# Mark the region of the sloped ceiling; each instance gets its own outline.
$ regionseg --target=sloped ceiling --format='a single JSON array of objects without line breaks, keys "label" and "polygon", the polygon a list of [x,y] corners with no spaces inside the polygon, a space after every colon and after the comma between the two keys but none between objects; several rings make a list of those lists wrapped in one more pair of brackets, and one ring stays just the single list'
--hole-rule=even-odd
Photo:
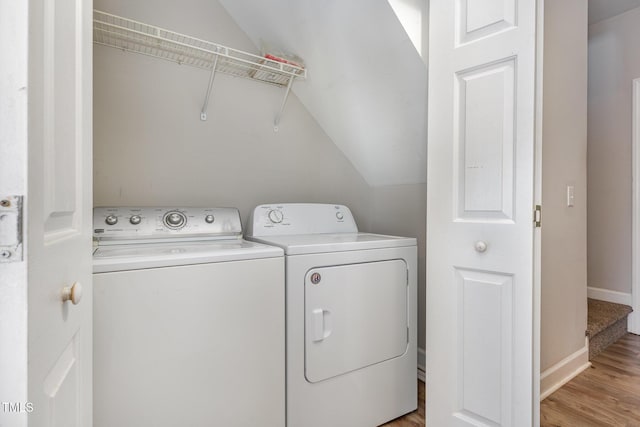
[{"label": "sloped ceiling", "polygon": [[[308,80],[294,83],[293,91],[333,141],[344,153],[371,186],[421,183],[426,181],[426,142],[427,68],[406,33],[387,0],[268,0],[219,0],[225,8],[258,47],[262,41],[303,58],[308,71]],[[281,126],[286,126],[286,106]]]},{"label": "sloped ceiling", "polygon": [[640,0],[589,0],[588,7],[588,15],[589,25],[605,20],[635,8],[640,7]]}]

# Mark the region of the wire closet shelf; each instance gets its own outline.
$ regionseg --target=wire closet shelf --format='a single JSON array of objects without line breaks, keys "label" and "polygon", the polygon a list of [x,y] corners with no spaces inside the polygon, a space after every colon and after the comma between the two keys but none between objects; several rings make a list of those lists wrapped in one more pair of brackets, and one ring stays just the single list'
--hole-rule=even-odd
[{"label": "wire closet shelf", "polygon": [[[245,52],[218,44],[104,12],[94,9],[94,43],[162,59],[211,71],[210,83],[202,114],[203,120],[206,120],[206,108],[214,74],[219,72],[287,88],[285,102],[294,79],[306,79],[306,68],[283,60],[282,62]],[[276,119],[277,123],[282,112],[281,110]]]}]

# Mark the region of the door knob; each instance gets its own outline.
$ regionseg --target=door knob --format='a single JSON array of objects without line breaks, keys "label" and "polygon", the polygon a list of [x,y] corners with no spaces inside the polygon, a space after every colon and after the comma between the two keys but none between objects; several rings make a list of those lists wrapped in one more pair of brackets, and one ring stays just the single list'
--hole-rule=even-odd
[{"label": "door knob", "polygon": [[482,253],[486,251],[488,246],[486,242],[482,241],[477,241],[475,244],[475,250],[480,253]]},{"label": "door knob", "polygon": [[71,287],[64,287],[62,291],[62,302],[71,301],[75,306],[81,301],[82,295],[82,287],[79,282],[75,282]]}]

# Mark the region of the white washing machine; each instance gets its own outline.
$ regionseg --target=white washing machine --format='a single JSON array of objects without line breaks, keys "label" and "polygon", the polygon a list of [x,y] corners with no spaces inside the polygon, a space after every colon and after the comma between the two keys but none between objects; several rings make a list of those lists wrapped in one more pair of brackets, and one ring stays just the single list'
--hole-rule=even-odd
[{"label": "white washing machine", "polygon": [[115,207],[94,209],[94,237],[97,245],[94,254],[94,427],[257,426],[283,427],[285,421],[284,257],[282,249],[243,240],[239,212],[234,208],[152,208]]},{"label": "white washing machine", "polygon": [[346,206],[318,204],[275,204],[257,206],[247,224],[246,239],[284,248],[286,273],[287,397],[287,427],[373,427],[417,409],[417,252],[416,239],[363,233],[359,233],[352,214]]}]

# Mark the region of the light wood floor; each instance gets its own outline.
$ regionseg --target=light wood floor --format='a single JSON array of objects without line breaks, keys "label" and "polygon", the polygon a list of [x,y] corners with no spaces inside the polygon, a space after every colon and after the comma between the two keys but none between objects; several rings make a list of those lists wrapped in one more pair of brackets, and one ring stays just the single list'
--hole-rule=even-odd
[{"label": "light wood floor", "polygon": [[417,386],[418,388],[418,409],[402,417],[396,419],[383,425],[385,427],[425,427],[425,383],[419,380]]},{"label": "light wood floor", "polygon": [[[541,427],[589,427],[640,426],[640,336],[631,334],[627,335],[609,347],[592,361],[592,366],[550,396],[541,403]],[[425,383],[418,380],[418,410],[385,424],[384,427],[425,427]]]},{"label": "light wood floor", "polygon": [[592,366],[544,400],[541,404],[541,427],[640,426],[640,335],[627,334],[592,360]]}]

